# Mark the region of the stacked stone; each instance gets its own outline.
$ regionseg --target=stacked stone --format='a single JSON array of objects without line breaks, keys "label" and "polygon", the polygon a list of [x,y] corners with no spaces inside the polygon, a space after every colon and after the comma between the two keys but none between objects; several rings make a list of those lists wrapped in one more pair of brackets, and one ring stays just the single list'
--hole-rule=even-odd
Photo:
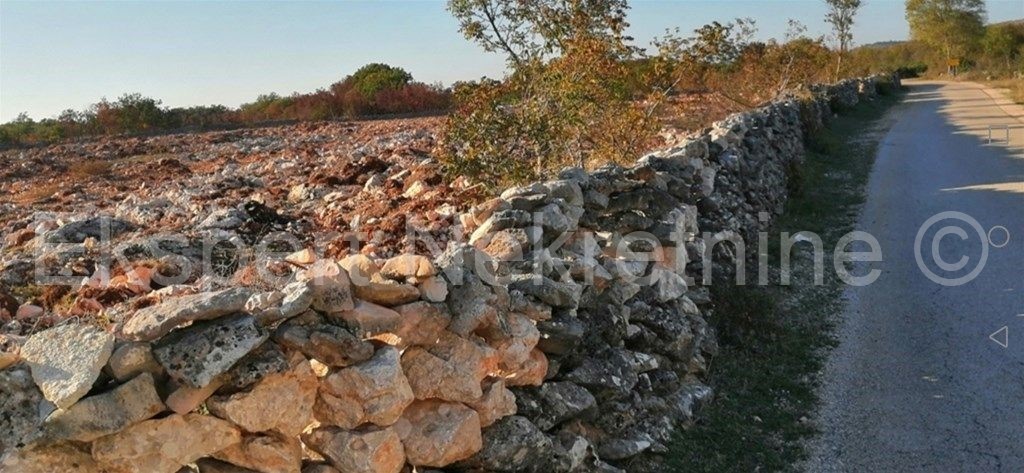
[{"label": "stacked stone", "polygon": [[828,94],[830,102],[830,106],[835,110],[840,110],[854,107],[858,102],[858,94],[860,81],[857,79],[846,79],[828,87]]},{"label": "stacked stone", "polygon": [[[704,246],[697,227],[698,209],[694,204],[714,195],[716,166],[710,160],[710,147],[721,146],[710,139],[689,141],[666,152],[645,157],[630,169],[610,165],[589,174],[577,169],[565,170],[557,180],[507,190],[498,198],[480,205],[462,219],[474,232],[470,242],[506,270],[513,301],[526,300],[531,311],[545,314],[537,324],[541,337],[538,346],[549,359],[546,382],[538,388],[515,388],[521,427],[543,431],[554,444],[588,446],[591,458],[540,468],[549,471],[610,471],[644,451],[663,452],[677,424],[691,419],[694,406],[710,396],[710,390],[697,380],[706,370],[706,357],[717,349],[702,312],[690,295],[706,303],[706,292],[688,290],[687,268],[697,269]],[[502,470],[498,461],[483,465],[488,470]],[[485,452],[492,437],[485,429]],[[549,453],[535,458],[560,458]],[[641,258],[633,252],[650,254]]]},{"label": "stacked stone", "polygon": [[453,290],[427,257],[404,254],[379,263],[362,256],[310,262],[280,291],[257,292],[243,287],[190,295],[168,296],[155,305],[138,310],[112,334],[90,325],[66,324],[30,336],[19,349],[21,362],[0,373],[4,390],[0,397],[5,415],[0,423],[4,471],[102,471],[175,472],[189,464],[203,471],[223,471],[227,463],[236,471],[298,472],[305,467],[316,471],[399,472],[408,466],[441,468],[474,455],[482,448],[481,429],[516,411],[515,399],[507,386],[540,385],[546,371],[546,359],[535,347],[540,335],[530,319],[503,315],[511,324],[506,332],[483,322],[494,318],[506,291],[490,288],[466,271],[467,284]]},{"label": "stacked stone", "polygon": [[878,79],[874,76],[870,76],[872,77],[867,77],[858,79],[859,82],[858,87],[858,93],[859,97],[873,97],[877,95],[876,84]]},{"label": "stacked stone", "polygon": [[696,408],[711,397],[711,390],[700,382],[717,347],[707,320],[711,315],[707,289],[691,285],[710,262],[716,271],[727,270],[737,255],[723,242],[705,262],[709,241],[739,238],[751,246],[785,203],[789,173],[800,161],[809,123],[822,123],[832,112],[828,105],[856,103],[860,81],[845,81],[806,100],[784,100],[716,123],[710,130],[626,167],[611,165],[589,172],[568,168],[553,180],[510,189],[458,218],[471,236],[467,244],[452,244],[435,259],[409,254],[379,261],[357,254],[340,260],[318,259],[308,251],[288,260],[299,268],[278,291],[238,287],[198,294],[174,285],[156,292],[155,304],[135,310],[110,332],[84,324],[64,324],[23,339],[0,339],[0,471],[176,472],[184,468],[202,472],[395,472],[441,468],[460,471],[608,472],[645,469],[652,455],[665,451],[675,429],[691,421]]}]

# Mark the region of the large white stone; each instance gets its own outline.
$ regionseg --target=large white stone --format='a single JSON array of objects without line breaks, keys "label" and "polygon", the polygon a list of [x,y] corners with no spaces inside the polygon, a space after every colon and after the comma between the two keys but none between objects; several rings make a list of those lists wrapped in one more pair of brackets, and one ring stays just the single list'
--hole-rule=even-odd
[{"label": "large white stone", "polygon": [[126,338],[138,341],[149,341],[154,340],[166,334],[176,327],[189,322],[212,319],[243,310],[252,292],[249,288],[239,287],[216,292],[210,292],[167,299],[159,304],[141,309],[123,325],[122,332]]},{"label": "large white stone", "polygon": [[68,408],[81,398],[89,391],[112,352],[114,341],[113,336],[95,327],[81,324],[68,324],[49,329],[31,336],[21,350],[21,356],[29,364],[33,378],[47,399],[61,408]]}]

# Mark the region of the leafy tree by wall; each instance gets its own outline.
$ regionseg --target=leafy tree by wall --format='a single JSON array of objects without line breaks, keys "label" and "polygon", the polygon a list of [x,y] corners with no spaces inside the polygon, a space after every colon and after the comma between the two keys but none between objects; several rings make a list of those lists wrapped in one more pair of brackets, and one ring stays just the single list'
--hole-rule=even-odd
[{"label": "leafy tree by wall", "polygon": [[861,5],[861,0],[825,0],[829,8],[825,18],[827,23],[831,25],[838,45],[837,52],[837,61],[835,77],[837,80],[841,74],[843,60],[848,51],[853,39],[852,30],[856,14]]},{"label": "leafy tree by wall", "polygon": [[475,178],[478,183],[493,188],[546,176],[567,165],[590,167],[603,163],[633,160],[654,136],[656,120],[652,112],[658,101],[651,90],[637,90],[634,84],[650,82],[636,79],[635,62],[641,51],[628,43],[625,0],[524,0],[512,2],[493,0],[449,0],[448,8],[458,21],[463,34],[488,51],[504,54],[512,72],[502,81],[487,80],[460,86],[455,95],[457,105],[443,132],[439,151],[450,172]]},{"label": "leafy tree by wall", "polygon": [[964,58],[977,49],[978,42],[984,33],[984,26],[986,14],[984,0],[906,0],[906,17],[909,24],[912,39],[920,41],[942,53],[946,59]]}]

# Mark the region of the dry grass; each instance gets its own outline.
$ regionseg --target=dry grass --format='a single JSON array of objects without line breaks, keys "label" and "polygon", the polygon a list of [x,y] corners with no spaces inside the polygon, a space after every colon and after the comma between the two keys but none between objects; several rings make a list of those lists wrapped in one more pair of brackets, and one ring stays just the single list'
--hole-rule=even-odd
[{"label": "dry grass", "polygon": [[119,160],[118,162],[128,164],[137,164],[155,162],[161,159],[166,158],[173,159],[177,158],[177,155],[172,153],[156,153],[152,154],[142,154],[133,156]]},{"label": "dry grass", "polygon": [[85,160],[72,163],[68,169],[68,177],[80,180],[105,176],[109,173],[112,167],[112,162],[107,160]]},{"label": "dry grass", "polygon": [[34,186],[14,195],[12,201],[17,204],[26,205],[39,203],[48,199],[58,192],[61,188],[60,184],[54,183],[41,184],[43,185]]},{"label": "dry grass", "polygon": [[999,89],[1006,93],[1008,97],[1016,103],[1020,104],[1024,104],[1024,79],[1006,79],[988,82],[988,85],[994,88]]}]

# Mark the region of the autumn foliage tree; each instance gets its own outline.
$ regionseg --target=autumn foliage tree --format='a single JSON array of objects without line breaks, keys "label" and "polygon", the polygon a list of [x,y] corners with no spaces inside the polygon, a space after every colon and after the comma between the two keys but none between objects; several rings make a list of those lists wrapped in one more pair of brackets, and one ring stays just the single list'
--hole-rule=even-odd
[{"label": "autumn foliage tree", "polygon": [[459,22],[462,33],[488,51],[504,54],[511,72],[503,81],[485,80],[460,86],[455,92],[456,106],[443,132],[439,152],[451,173],[473,177],[481,184],[493,188],[543,177],[565,166],[591,167],[608,162],[622,162],[635,159],[654,136],[656,125],[650,91],[636,90],[635,69],[630,65],[640,54],[625,35],[627,6],[625,0],[449,0],[448,8]]},{"label": "autumn foliage tree", "polygon": [[723,96],[743,107],[757,106],[777,98],[787,91],[811,84],[826,82],[831,79],[827,69],[832,53],[825,45],[823,38],[810,38],[804,34],[805,28],[797,22],[791,21],[785,40],[752,41],[757,27],[752,19],[740,18],[728,23],[713,22],[696,29],[690,37],[682,37],[678,30],[671,31],[655,42],[660,51],[659,60],[667,62],[666,69],[675,80],[677,90],[703,94],[711,93]]}]

